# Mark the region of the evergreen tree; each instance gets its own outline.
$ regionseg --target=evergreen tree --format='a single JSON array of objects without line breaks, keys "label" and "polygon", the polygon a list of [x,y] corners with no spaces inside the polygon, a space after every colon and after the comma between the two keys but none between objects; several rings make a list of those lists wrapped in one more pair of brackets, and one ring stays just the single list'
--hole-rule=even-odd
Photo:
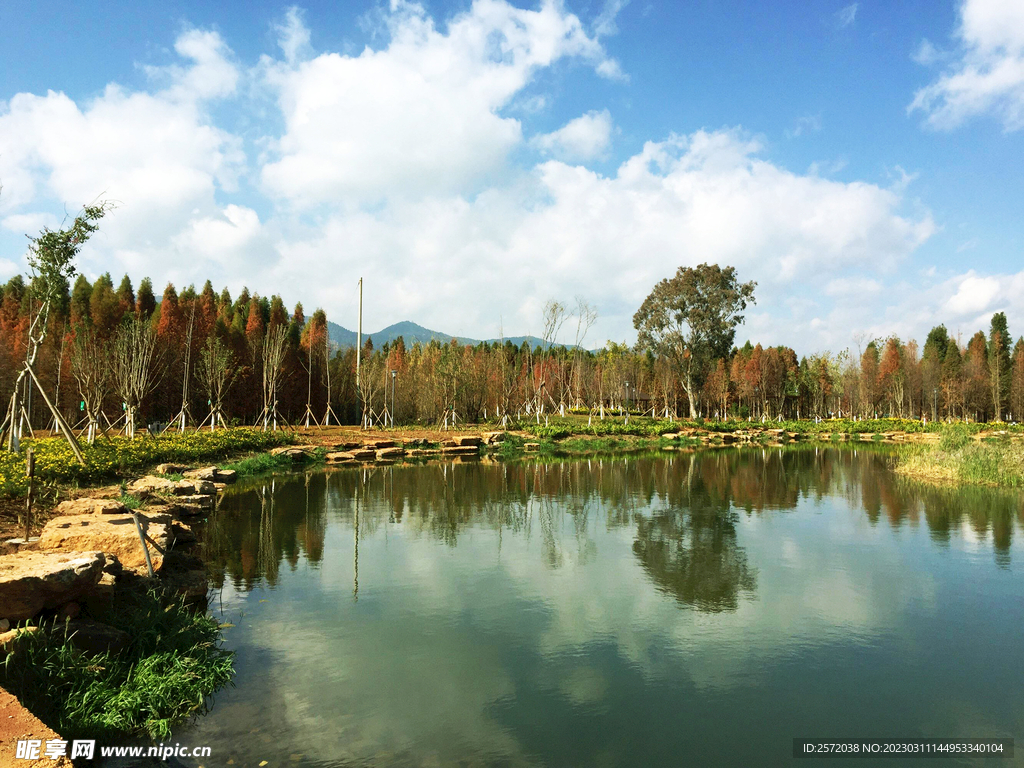
[{"label": "evergreen tree", "polygon": [[71,294],[70,309],[71,321],[73,325],[77,325],[83,322],[91,322],[91,314],[90,303],[92,291],[92,286],[88,280],[84,275],[79,274],[76,280]]},{"label": "evergreen tree", "polygon": [[128,274],[125,274],[117,290],[117,296],[122,305],[122,313],[135,309],[136,298],[132,283]]},{"label": "evergreen tree", "polygon": [[156,308],[157,303],[153,292],[151,280],[147,277],[142,280],[139,286],[136,301],[136,310],[140,317],[144,319],[150,318],[153,314]]},{"label": "evergreen tree", "polygon": [[1011,380],[1011,370],[1010,351],[1011,338],[1008,331],[1006,313],[1000,312],[994,314],[991,320],[988,348],[988,364],[991,381],[991,397],[994,420],[1001,421],[1009,400]]},{"label": "evergreen tree", "polygon": [[962,367],[962,356],[958,344],[952,342],[948,345],[943,364],[941,385],[945,410],[948,417],[953,418],[963,415],[964,401],[964,387]]}]

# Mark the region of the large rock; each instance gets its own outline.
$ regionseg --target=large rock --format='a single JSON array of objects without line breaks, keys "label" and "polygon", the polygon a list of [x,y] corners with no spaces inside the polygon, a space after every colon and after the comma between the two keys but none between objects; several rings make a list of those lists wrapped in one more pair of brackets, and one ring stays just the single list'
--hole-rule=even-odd
[{"label": "large rock", "polygon": [[[14,555],[0,556],[0,616],[13,622],[29,619],[45,608],[55,608],[87,594],[97,583],[102,575],[105,562],[104,554],[95,547],[83,548],[69,548],[75,551],[55,552],[30,551]],[[108,518],[89,515],[77,519],[104,520]]]},{"label": "large rock", "polygon": [[191,470],[182,473],[185,478],[193,480],[212,481],[216,480],[218,471],[216,466],[210,466]]},{"label": "large rock", "polygon": [[207,597],[209,586],[207,574],[204,569],[192,569],[188,570],[177,570],[162,576],[162,585],[171,590],[183,598],[186,603],[194,603],[203,600]]},{"label": "large rock", "polygon": [[379,460],[393,460],[402,456],[406,453],[403,448],[395,447],[387,447],[376,450],[376,458]]},{"label": "large rock", "polygon": [[154,470],[159,474],[179,474],[183,472],[185,468],[184,466],[171,463],[164,463],[158,465]]},{"label": "large rock", "polygon": [[341,451],[326,452],[325,459],[329,464],[336,464],[351,463],[355,461],[351,454],[349,452]]},{"label": "large rock", "polygon": [[487,445],[494,445],[505,441],[507,437],[507,433],[503,431],[492,431],[483,433],[483,442]]},{"label": "large rock", "polygon": [[270,454],[276,456],[287,456],[294,462],[298,463],[308,461],[312,459],[312,454],[308,451],[302,448],[294,446],[281,446],[271,450]]},{"label": "large rock", "polygon": [[177,501],[184,505],[193,506],[197,506],[204,510],[208,510],[214,508],[214,497],[210,495],[200,494],[188,495],[177,497]]},{"label": "large rock", "polygon": [[355,449],[347,452],[336,452],[332,461],[336,462],[343,461],[347,459],[355,461],[372,461],[376,456],[376,451],[369,449]]},{"label": "large rock", "polygon": [[[145,557],[135,524],[131,516],[90,515],[54,518],[47,523],[40,536],[40,549],[55,551],[71,551],[96,550],[114,555],[123,567],[141,574],[147,574]],[[151,514],[137,513],[149,537],[160,547],[148,546],[154,570],[159,570],[162,566],[164,557],[160,550],[167,551],[173,538],[171,515],[165,514]]]},{"label": "large rock", "polygon": [[55,511],[60,515],[65,516],[95,514],[127,514],[127,508],[120,502],[110,499],[88,498],[80,498],[63,501],[57,506]]},{"label": "large rock", "polygon": [[173,491],[175,495],[180,496],[209,495],[215,495],[216,489],[213,482],[207,480],[197,479],[184,479],[175,484]]},{"label": "large rock", "polygon": [[226,484],[234,484],[237,480],[237,473],[235,470],[227,469],[217,469],[215,477],[215,482]]},{"label": "large rock", "polygon": [[482,437],[479,435],[464,435],[460,436],[454,436],[453,438],[455,445],[460,447],[469,446],[479,446],[482,441]]},{"label": "large rock", "polygon": [[442,448],[442,453],[445,455],[474,455],[479,454],[480,448],[478,444],[473,444],[469,445],[464,445],[446,446]]},{"label": "large rock", "polygon": [[128,485],[128,492],[134,495],[145,497],[146,496],[165,493],[169,494],[173,493],[176,486],[176,482],[163,477],[150,476],[146,476],[135,481]]},{"label": "large rock", "polygon": [[436,456],[441,454],[441,448],[414,448],[407,452],[409,456],[417,457],[432,456]]}]

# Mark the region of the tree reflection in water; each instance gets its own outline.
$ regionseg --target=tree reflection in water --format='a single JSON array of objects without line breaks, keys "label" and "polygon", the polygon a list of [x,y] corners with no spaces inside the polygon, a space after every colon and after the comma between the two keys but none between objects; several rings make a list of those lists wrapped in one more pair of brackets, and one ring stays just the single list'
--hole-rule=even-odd
[{"label": "tree reflection in water", "polygon": [[841,496],[865,512],[872,525],[927,525],[934,542],[942,546],[965,524],[980,538],[991,534],[997,563],[1007,565],[1015,520],[1024,521],[1021,494],[978,488],[937,488],[910,482],[889,471],[893,451],[876,446],[802,446],[782,448],[733,448],[626,458],[620,457],[502,463],[479,461],[315,471],[249,480],[226,493],[202,533],[214,585],[230,580],[238,589],[249,590],[259,583],[276,584],[282,562],[295,569],[301,557],[314,566],[331,554],[324,546],[329,525],[347,525],[356,539],[372,536],[383,526],[400,525],[405,535],[430,537],[456,548],[467,527],[496,531],[498,557],[504,536],[540,537],[540,567],[555,569],[596,560],[594,526],[635,531],[633,552],[648,579],[682,604],[701,611],[735,611],[743,594],[756,590],[757,574],[736,534],[742,516],[786,511],[828,496]]}]

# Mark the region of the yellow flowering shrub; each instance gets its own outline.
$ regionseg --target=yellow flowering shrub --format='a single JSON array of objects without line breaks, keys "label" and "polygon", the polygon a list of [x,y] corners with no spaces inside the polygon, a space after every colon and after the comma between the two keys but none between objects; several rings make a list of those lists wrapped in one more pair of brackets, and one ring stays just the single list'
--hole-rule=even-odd
[{"label": "yellow flowering shrub", "polygon": [[25,440],[19,454],[0,452],[0,495],[11,496],[23,494],[26,488],[25,449],[31,445],[35,454],[35,475],[42,482],[90,484],[133,474],[153,465],[166,462],[187,464],[222,459],[238,453],[265,450],[291,441],[291,437],[281,432],[266,432],[253,428],[234,428],[210,432],[196,432],[137,437],[133,440],[119,436],[108,439],[100,438],[93,446],[81,445],[86,459],[85,465],[79,464],[70,447],[63,438],[48,438]]}]

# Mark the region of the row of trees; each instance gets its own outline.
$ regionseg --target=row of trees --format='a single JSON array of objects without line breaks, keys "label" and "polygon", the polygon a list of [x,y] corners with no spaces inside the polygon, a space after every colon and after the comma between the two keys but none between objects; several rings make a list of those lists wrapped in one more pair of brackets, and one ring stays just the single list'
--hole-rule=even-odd
[{"label": "row of trees", "polygon": [[[199,292],[190,286],[179,293],[169,283],[158,302],[147,278],[135,288],[127,275],[116,287],[108,274],[92,283],[80,274],[74,284],[57,290],[46,318],[40,316],[38,293],[18,275],[0,289],[0,393],[8,402],[16,395],[21,404],[13,420],[13,434],[52,425],[53,414],[34,403],[43,391],[70,423],[82,429],[91,442],[98,433],[112,429],[132,435],[137,424],[149,422],[223,426],[231,420],[273,426],[276,421],[309,418],[321,422],[327,414],[327,318],[321,309],[307,319],[300,303],[289,313],[279,296],[261,297],[244,290],[234,300],[226,289],[216,294],[208,281]],[[49,331],[34,358],[32,368],[38,383],[30,388],[21,372],[32,342],[31,327],[43,324]]]},{"label": "row of trees", "polygon": [[1018,420],[1024,417],[1024,338],[1011,345],[1004,312],[993,315],[988,336],[980,330],[966,342],[951,336],[943,324],[931,329],[922,352],[915,340],[904,342],[896,337],[871,340],[854,356],[850,352],[813,354],[798,360],[794,350],[784,347],[764,348],[747,344],[727,358],[715,359],[704,382],[703,397],[706,413],[740,415],[771,419],[807,416],[890,417],[987,421]]},{"label": "row of trees", "polygon": [[[542,419],[545,415],[587,408],[592,418],[626,409],[669,418],[692,413],[708,418],[736,417],[769,420],[840,416],[988,420],[1020,419],[1024,411],[1024,339],[1007,351],[1004,314],[994,315],[990,336],[978,331],[965,345],[939,325],[930,333],[922,355],[915,341],[903,342],[896,337],[869,341],[860,353],[817,353],[800,358],[792,348],[746,344],[691,370],[693,399],[669,358],[611,342],[597,352],[582,352],[559,346],[547,349],[498,343],[471,347],[433,342],[408,348],[400,338],[375,350],[368,341],[363,354],[363,384],[369,412],[378,420],[394,417],[399,422],[444,423],[446,413],[471,422],[484,418]],[[334,357],[335,379],[348,381],[356,361],[353,350]],[[353,388],[346,388],[354,397],[338,408],[353,422],[359,418]]]},{"label": "row of trees", "polygon": [[[433,341],[408,347],[401,338],[377,348],[367,338],[358,373],[356,349],[333,350],[322,309],[307,319],[300,303],[289,313],[280,297],[216,292],[208,281],[200,291],[166,286],[158,302],[148,278],[135,287],[127,274],[116,287],[108,273],[91,282],[74,271],[74,257],[108,209],[102,205],[85,209],[70,228],[44,232],[30,243],[31,280],[16,276],[0,289],[0,394],[9,404],[3,430],[11,450],[25,431],[48,426],[62,430],[77,450],[71,433],[77,425],[90,441],[113,428],[133,436],[137,424],[146,421],[217,427],[233,421],[275,428],[279,422],[392,424],[418,422],[454,426],[461,421],[542,419],[551,413],[585,409],[593,420],[610,411],[639,411],[662,416],[746,417],[764,420],[838,415],[997,420],[1024,415],[1024,339],[1012,345],[1004,313],[993,315],[988,335],[980,331],[964,345],[941,325],[931,330],[921,354],[915,341],[871,340],[856,355],[823,353],[800,357],[789,347],[732,346],[743,311],[754,299],[755,283],[740,283],[733,268],[702,264],[660,282],[634,316],[639,341],[635,347],[610,342],[597,352],[585,351],[586,338],[598,315],[582,298],[571,309],[555,301],[545,305],[542,346],[504,342],[471,346]],[[47,407],[33,407],[37,394]]]}]

